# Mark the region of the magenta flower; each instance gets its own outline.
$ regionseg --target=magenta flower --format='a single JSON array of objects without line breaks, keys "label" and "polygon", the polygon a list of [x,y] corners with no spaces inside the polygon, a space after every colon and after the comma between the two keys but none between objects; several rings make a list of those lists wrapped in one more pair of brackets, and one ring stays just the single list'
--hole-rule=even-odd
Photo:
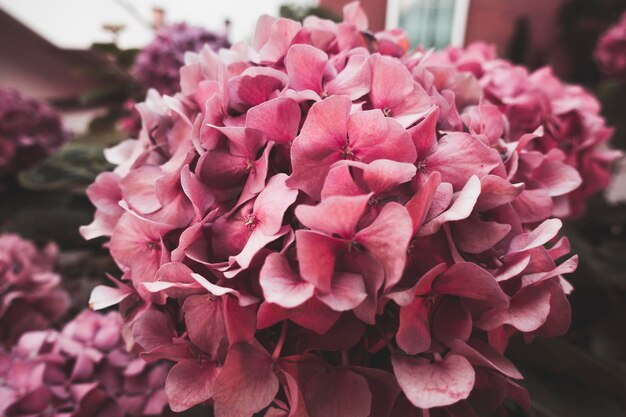
[{"label": "magenta flower", "polygon": [[126,141],[106,153],[116,170],[99,176],[88,192],[96,208],[94,222],[81,230],[85,237],[110,236],[109,250],[124,274],[113,286],[98,286],[91,295],[93,309],[119,305],[140,356],[148,361],[166,359],[175,362],[164,385],[170,408],[180,412],[201,404],[212,407],[216,417],[257,415],[326,417],[411,416],[432,408],[451,415],[474,416],[473,407],[497,408],[505,395],[528,409],[528,393],[515,382],[523,376],[504,355],[510,336],[559,336],[568,329],[570,313],[566,295],[573,289],[562,276],[575,270],[577,257],[562,260],[569,252],[569,243],[558,235],[562,218],[582,208],[582,196],[602,186],[613,153],[597,147],[610,133],[598,115],[597,103],[581,89],[563,85],[546,70],[533,73],[498,60],[484,44],[432,54],[417,50],[406,56],[408,42],[402,31],[367,33],[367,18],[356,2],[346,6],[341,24],[309,16],[303,23],[261,16],[251,45],[240,43],[227,50],[191,53],[181,71],[181,92],[171,97],[152,92],[139,107],[144,128],[138,139]]},{"label": "magenta flower", "polygon": [[68,132],[64,130],[59,115],[45,103],[23,95],[14,89],[6,88],[0,88],[0,176],[13,175],[22,170],[28,169],[40,160],[58,150],[69,138]]},{"label": "magenta flower", "polygon": [[594,57],[601,71],[605,76],[621,80],[626,80],[626,12],[620,17],[619,21],[612,26],[604,33],[600,37],[594,53]]},{"label": "magenta flower", "polygon": [[120,316],[116,312],[106,315],[85,311],[59,332],[51,330],[25,333],[9,353],[0,352],[0,412],[4,416],[48,416],[52,415],[93,416],[162,416],[172,414],[166,411],[167,401],[163,388],[168,369],[164,364],[149,365],[134,355],[126,352],[121,333],[123,324]]},{"label": "magenta flower", "polygon": [[60,286],[60,276],[54,272],[54,268],[57,256],[57,246],[50,242],[43,250],[39,250],[33,243],[13,234],[0,235],[0,342],[9,346],[16,342],[23,333],[34,330],[40,330],[48,328],[62,317],[66,312],[69,306],[69,299],[66,293]]}]

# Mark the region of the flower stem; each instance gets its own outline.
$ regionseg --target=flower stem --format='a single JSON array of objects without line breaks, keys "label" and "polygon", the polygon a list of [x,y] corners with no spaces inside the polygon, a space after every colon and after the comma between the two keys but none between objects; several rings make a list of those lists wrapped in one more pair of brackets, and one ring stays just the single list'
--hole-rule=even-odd
[{"label": "flower stem", "polygon": [[282,324],[281,333],[279,339],[275,348],[272,355],[273,359],[277,360],[280,356],[286,337],[287,328],[288,322],[286,319]]},{"label": "flower stem", "polygon": [[348,353],[346,350],[342,350],[344,351],[341,351],[341,357],[342,365],[344,366],[348,366],[349,364],[349,360]]}]

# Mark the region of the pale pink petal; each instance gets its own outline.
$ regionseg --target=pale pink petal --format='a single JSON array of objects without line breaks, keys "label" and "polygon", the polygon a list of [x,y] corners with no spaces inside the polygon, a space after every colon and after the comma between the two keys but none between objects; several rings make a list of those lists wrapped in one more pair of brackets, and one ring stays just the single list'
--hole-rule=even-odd
[{"label": "pale pink petal", "polygon": [[367,296],[365,285],[362,276],[358,274],[338,272],[333,277],[331,283],[331,291],[327,294],[318,294],[317,298],[336,311],[343,311],[352,310],[362,302]]},{"label": "pale pink petal", "polygon": [[474,385],[475,379],[475,373],[470,363],[461,356],[449,354],[442,361],[431,363],[427,360],[396,355],[392,356],[393,368],[401,388],[411,403],[417,407],[425,409],[450,405],[468,397]]},{"label": "pale pink petal", "polygon": [[267,257],[260,273],[259,282],[263,290],[265,300],[270,303],[274,303],[286,308],[293,308],[300,305],[313,296],[315,287],[308,282],[301,280],[293,271],[289,265],[287,258],[282,254],[274,253]]}]

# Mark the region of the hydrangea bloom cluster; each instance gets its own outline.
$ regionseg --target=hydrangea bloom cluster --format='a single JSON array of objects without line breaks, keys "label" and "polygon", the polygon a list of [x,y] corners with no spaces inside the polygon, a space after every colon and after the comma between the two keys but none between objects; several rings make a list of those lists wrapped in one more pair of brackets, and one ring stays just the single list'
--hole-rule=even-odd
[{"label": "hydrangea bloom cluster", "polygon": [[216,50],[223,47],[230,47],[229,43],[225,36],[207,30],[201,27],[193,26],[183,23],[176,23],[163,28],[156,35],[155,39],[138,54],[133,71],[138,80],[147,88],[154,88],[162,94],[174,94],[180,90],[179,83],[180,79],[179,72],[184,63],[184,56],[187,51],[197,52],[206,44]]},{"label": "hydrangea bloom cluster", "polygon": [[626,82],[626,13],[624,13],[616,24],[609,28],[605,33],[600,36],[594,55],[595,60],[603,74],[609,77],[617,79]]},{"label": "hydrangea bloom cluster", "polygon": [[14,174],[21,170],[29,168],[44,157],[56,151],[69,137],[67,132],[63,129],[61,121],[57,113],[46,104],[41,101],[25,96],[13,89],[0,87],[0,176]]},{"label": "hydrangea bloom cluster", "polygon": [[61,332],[51,331],[30,332],[23,335],[10,352],[0,352],[0,415],[8,417],[45,417],[49,416],[110,417],[163,416],[167,401],[163,388],[168,369],[166,365],[147,365],[142,359],[126,352],[121,333],[123,323],[118,313],[104,315],[86,310],[65,326]]},{"label": "hydrangea bloom cluster", "polygon": [[16,341],[25,331],[45,329],[64,315],[69,305],[69,300],[66,292],[59,287],[60,277],[53,270],[57,255],[57,247],[52,243],[48,244],[41,252],[33,243],[13,234],[2,234],[0,238],[0,344],[10,345]]},{"label": "hydrangea bloom cluster", "polygon": [[569,285],[561,276],[576,269],[576,256],[563,260],[570,250],[567,238],[559,238],[561,205],[581,186],[581,176],[565,151],[555,145],[554,131],[535,127],[524,133],[512,117],[558,115],[587,120],[576,89],[564,88],[555,114],[534,108],[520,113],[492,103],[492,87],[482,79],[453,65],[435,66],[430,55],[419,50],[407,55],[408,42],[403,31],[367,32],[367,19],[357,3],[347,4],[341,24],[309,16],[303,23],[261,16],[251,45],[240,43],[216,53],[207,47],[190,57],[181,71],[182,92],[171,98],[153,92],[139,107],[143,127],[138,140],[128,140],[106,152],[116,170],[101,174],[87,192],[97,209],[93,223],[80,229],[85,238],[110,237],[108,247],[124,275],[115,287],[99,286],[92,293],[91,306],[97,310],[118,303],[145,360],[169,359],[175,362],[164,387],[174,412],[207,402],[218,416],[401,417],[429,415],[473,416],[475,407],[495,408],[506,396],[527,407],[528,393],[516,382],[523,376],[504,355],[509,338],[520,333],[527,339],[565,334],[570,322]]},{"label": "hydrangea bloom cluster", "polygon": [[[585,213],[585,201],[591,195],[609,186],[611,163],[622,154],[618,151],[609,149],[606,145],[614,130],[607,127],[604,119],[600,114],[600,104],[594,96],[580,86],[563,84],[547,66],[531,73],[524,67],[515,65],[496,56],[495,47],[478,42],[470,45],[466,49],[452,48],[433,54],[424,65],[434,74],[433,82],[440,87],[449,88],[456,93],[457,102],[462,106],[467,97],[475,97],[474,77],[469,81],[462,76],[458,79],[457,71],[473,75],[478,82],[483,99],[479,105],[465,110],[462,119],[471,132],[480,132],[486,119],[491,118],[492,131],[483,133],[494,137],[499,136],[509,143],[518,142],[523,145],[515,162],[518,167],[510,178],[514,182],[524,182],[526,186],[517,203],[535,207],[534,212],[522,219],[533,223],[551,214],[560,218],[577,217]],[[505,122],[500,122],[501,113],[506,116]],[[500,111],[491,110],[492,106]]]}]

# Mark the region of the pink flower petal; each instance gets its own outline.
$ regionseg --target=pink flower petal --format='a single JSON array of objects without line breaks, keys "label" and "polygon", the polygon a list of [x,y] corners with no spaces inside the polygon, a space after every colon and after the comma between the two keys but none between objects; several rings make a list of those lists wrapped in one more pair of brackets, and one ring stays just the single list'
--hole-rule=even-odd
[{"label": "pink flower petal", "polygon": [[410,358],[405,356],[393,355],[392,360],[393,368],[401,388],[411,403],[417,407],[425,409],[450,405],[468,397],[474,385],[475,379],[475,373],[470,363],[461,356],[449,354],[441,362],[430,363],[426,360]]},{"label": "pink flower petal", "polygon": [[394,202],[385,205],[380,213],[372,224],[358,232],[355,239],[367,249],[383,266],[385,273],[385,288],[388,288],[396,284],[400,279],[405,268],[407,249],[412,233],[412,224],[410,216],[403,206]]},{"label": "pink flower petal", "polygon": [[442,177],[442,181],[451,183],[456,191],[465,185],[472,175],[478,176],[479,179],[487,175],[502,162],[500,157],[496,151],[486,146],[478,139],[466,133],[452,132],[442,137],[439,141],[437,149],[434,153],[427,157],[424,163],[426,168],[430,172],[435,171],[439,171]]},{"label": "pink flower petal", "polygon": [[504,293],[495,279],[491,274],[474,263],[465,262],[455,264],[434,281],[433,286],[433,291],[443,294],[455,295],[459,297],[483,301],[496,308],[506,308],[509,304],[508,296]]},{"label": "pink flower petal", "polygon": [[336,234],[346,239],[350,239],[354,234],[357,225],[366,207],[371,195],[350,196],[332,196],[327,198],[315,206],[299,205],[295,211],[296,216],[303,225],[312,229],[321,231],[329,235]]},{"label": "pink flower petal", "polygon": [[213,394],[214,383],[221,369],[216,367],[214,363],[207,363],[196,360],[187,360],[178,363],[171,369],[166,381],[165,390],[169,403],[171,409],[176,412],[184,411],[211,398]]},{"label": "pink flower petal", "polygon": [[278,253],[273,253],[266,258],[259,277],[259,282],[263,290],[265,300],[270,303],[274,303],[286,308],[293,308],[300,305],[313,296],[315,287],[308,282],[301,280],[293,271],[290,266],[286,257]]},{"label": "pink flower petal", "polygon": [[269,405],[276,395],[279,387],[279,382],[273,370],[273,362],[270,356],[259,348],[246,343],[237,343],[231,345],[225,362],[213,385],[213,398],[215,402],[216,414],[219,415],[224,412],[239,413],[233,415],[251,415],[260,411]]},{"label": "pink flower petal", "polygon": [[363,377],[346,369],[339,369],[326,373],[317,374],[305,383],[303,393],[308,412],[311,417],[366,417],[370,416],[372,397],[367,380]]},{"label": "pink flower petal", "polygon": [[255,129],[264,133],[269,140],[279,143],[288,143],[294,140],[298,131],[301,118],[301,111],[297,102],[291,98],[279,97],[260,104],[250,109],[246,115],[246,127]]},{"label": "pink flower petal", "polygon": [[328,60],[328,56],[322,51],[312,46],[304,44],[295,44],[290,47],[285,58],[285,66],[289,79],[289,88],[296,90],[311,90],[319,94],[322,92],[322,80]]},{"label": "pink flower petal", "polygon": [[331,283],[331,291],[327,294],[317,294],[318,299],[336,311],[344,311],[351,310],[360,304],[367,296],[365,285],[362,276],[354,273],[347,273],[337,272],[333,277]]}]

